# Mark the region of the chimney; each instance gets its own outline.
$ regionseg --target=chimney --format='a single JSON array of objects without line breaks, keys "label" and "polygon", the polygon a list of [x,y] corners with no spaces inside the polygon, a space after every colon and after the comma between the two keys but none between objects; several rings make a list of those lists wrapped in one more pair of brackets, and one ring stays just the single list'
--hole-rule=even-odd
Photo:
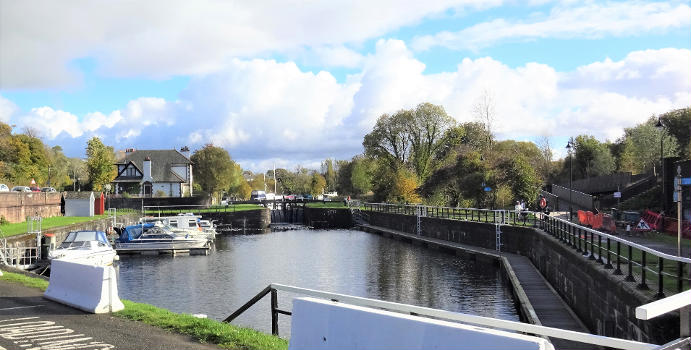
[{"label": "chimney", "polygon": [[180,151],[183,155],[189,159],[190,157],[190,150],[187,146],[183,146]]},{"label": "chimney", "polygon": [[143,170],[142,168],[143,174],[143,181],[151,181],[153,180],[151,174],[151,160],[149,156],[148,156],[144,159],[143,164]]},{"label": "chimney", "polygon": [[136,150],[133,148],[127,148],[125,151],[125,155],[128,156],[132,154],[130,153],[132,153]]}]

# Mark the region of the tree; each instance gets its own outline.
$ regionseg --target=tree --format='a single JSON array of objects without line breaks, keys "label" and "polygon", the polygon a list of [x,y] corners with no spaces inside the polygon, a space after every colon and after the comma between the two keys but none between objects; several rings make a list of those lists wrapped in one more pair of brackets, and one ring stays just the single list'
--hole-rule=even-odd
[{"label": "tree", "polygon": [[201,149],[195,152],[191,157],[192,162],[194,163],[193,172],[195,180],[201,185],[202,189],[211,195],[220,191],[230,188],[234,180],[233,176],[235,168],[235,164],[226,150],[222,148],[208,144]]},{"label": "tree", "polygon": [[673,110],[663,114],[660,117],[665,129],[666,133],[672,136],[676,139],[676,143],[680,146],[679,155],[687,159],[691,159],[691,154],[689,148],[691,144],[691,108],[687,107],[682,109]]},{"label": "tree", "polygon": [[243,200],[248,200],[250,199],[252,190],[249,184],[243,179],[238,188],[238,192],[237,193],[239,198]]},{"label": "tree", "polygon": [[350,179],[350,183],[352,188],[352,194],[359,195],[368,193],[372,187],[371,180],[372,182],[372,176],[370,172],[372,165],[372,161],[368,159],[361,157],[354,157],[351,163]]},{"label": "tree", "polygon": [[412,171],[418,179],[425,179],[438,164],[437,154],[443,150],[446,132],[455,125],[454,119],[447,115],[443,108],[429,103],[422,103],[412,110],[401,110],[392,115],[385,114],[380,116],[373,130],[365,136],[363,143],[366,155],[387,163],[391,167],[396,170],[405,167]]},{"label": "tree", "polygon": [[321,167],[322,173],[326,181],[326,188],[328,191],[332,191],[336,189],[337,179],[337,172],[335,168],[335,162],[332,158],[328,158],[322,163]]},{"label": "tree", "polygon": [[596,176],[611,174],[615,169],[615,160],[611,153],[608,145],[600,142],[592,136],[588,135],[580,135],[575,138],[574,170],[574,178],[586,178]]},{"label": "tree", "polygon": [[86,148],[87,160],[86,164],[88,171],[88,175],[92,185],[92,189],[98,191],[102,191],[105,185],[111,182],[117,175],[117,170],[113,165],[115,162],[113,147],[105,146],[98,137],[94,137],[87,142],[87,150]]},{"label": "tree", "polygon": [[327,183],[326,184],[326,179],[320,174],[316,172],[314,172],[312,176],[312,178],[310,186],[310,194],[313,196],[317,196],[323,193]]},{"label": "tree", "polygon": [[415,175],[406,170],[400,169],[396,174],[394,186],[390,199],[397,202],[404,203],[420,203],[421,199],[416,190],[418,186]]},{"label": "tree", "polygon": [[624,136],[617,141],[617,147],[619,154],[619,169],[622,171],[630,171],[634,173],[643,173],[652,171],[655,166],[659,164],[660,156],[660,140],[662,137],[664,157],[673,157],[678,155],[679,149],[676,138],[668,133],[666,127],[661,131],[654,127],[658,120],[654,117],[650,117],[646,122],[631,128],[626,128]]},{"label": "tree", "polygon": [[496,112],[494,95],[488,89],[484,89],[473,106],[472,112],[476,119],[484,126],[488,138],[488,142],[490,145],[493,137],[493,129],[496,116]]}]

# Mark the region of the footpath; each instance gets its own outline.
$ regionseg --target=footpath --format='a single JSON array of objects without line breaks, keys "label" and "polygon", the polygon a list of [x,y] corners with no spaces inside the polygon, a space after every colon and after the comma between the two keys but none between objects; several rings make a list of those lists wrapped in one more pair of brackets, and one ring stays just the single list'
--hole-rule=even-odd
[{"label": "footpath", "polygon": [[90,314],[43,298],[40,290],[5,281],[0,281],[0,350],[29,349],[33,350],[120,349],[220,349],[215,346],[196,342],[189,337],[173,333],[142,323],[124,319],[107,314]]}]

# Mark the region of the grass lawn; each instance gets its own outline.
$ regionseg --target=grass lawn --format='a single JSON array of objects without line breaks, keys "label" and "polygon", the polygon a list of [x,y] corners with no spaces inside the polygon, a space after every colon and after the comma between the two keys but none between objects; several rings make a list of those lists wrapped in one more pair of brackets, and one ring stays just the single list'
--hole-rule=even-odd
[{"label": "grass lawn", "polygon": [[[42,230],[45,231],[51,228],[56,227],[65,226],[78,223],[91,221],[106,218],[106,215],[99,215],[92,217],[65,217],[61,216],[53,217],[43,218],[42,223]],[[13,223],[0,225],[0,229],[5,237],[13,236],[25,233],[27,232],[27,222],[22,222],[20,223]]]},{"label": "grass lawn", "polygon": [[[288,341],[283,339],[248,328],[244,328],[210,319],[201,319],[185,314],[179,314],[150,305],[126,300],[122,300],[125,309],[112,315],[141,322],[182,334],[188,335],[202,343],[216,344],[225,349],[268,350],[284,350],[288,348]],[[0,276],[0,281],[9,281],[45,291],[48,285],[48,281],[11,272],[3,272],[3,276]]]},{"label": "grass lawn", "polygon": [[347,208],[344,203],[343,201],[333,201],[329,202],[311,202],[306,204],[307,207],[314,208],[343,208],[343,209]]}]

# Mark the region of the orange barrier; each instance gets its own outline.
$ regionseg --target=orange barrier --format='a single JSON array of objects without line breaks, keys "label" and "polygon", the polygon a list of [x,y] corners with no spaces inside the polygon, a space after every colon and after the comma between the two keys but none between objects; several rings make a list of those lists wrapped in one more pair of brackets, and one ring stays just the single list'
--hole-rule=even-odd
[{"label": "orange barrier", "polygon": [[594,222],[594,216],[593,212],[589,211],[586,212],[587,220],[587,225],[592,227],[592,226]]},{"label": "orange barrier", "polygon": [[578,216],[579,223],[582,225],[586,225],[587,226],[588,224],[586,212],[582,210],[578,210],[577,214]]}]

